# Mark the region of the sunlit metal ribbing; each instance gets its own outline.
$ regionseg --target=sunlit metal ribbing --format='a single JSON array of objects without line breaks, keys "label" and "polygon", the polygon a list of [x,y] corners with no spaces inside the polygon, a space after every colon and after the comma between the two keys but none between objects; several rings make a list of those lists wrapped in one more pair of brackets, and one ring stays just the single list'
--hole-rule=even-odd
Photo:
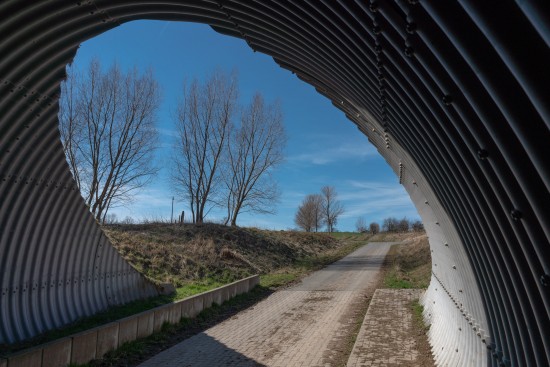
[{"label": "sunlit metal ribbing", "polygon": [[550,82],[550,9],[538,1],[412,0],[356,1],[352,0],[234,1],[91,1],[81,2],[4,0],[0,5],[0,269],[0,343],[20,340],[115,304],[152,294],[156,291],[120,258],[90,216],[72,180],[62,152],[57,125],[59,85],[80,43],[121,24],[135,19],[163,19],[209,23],[216,31],[244,39],[252,49],[271,55],[280,66],[291,71],[333,101],[371,141],[400,178],[423,219],[430,238],[434,276],[424,299],[427,319],[433,324],[429,336],[439,365],[550,365],[550,211],[550,163],[546,152],[550,136],[550,104],[546,91]]}]

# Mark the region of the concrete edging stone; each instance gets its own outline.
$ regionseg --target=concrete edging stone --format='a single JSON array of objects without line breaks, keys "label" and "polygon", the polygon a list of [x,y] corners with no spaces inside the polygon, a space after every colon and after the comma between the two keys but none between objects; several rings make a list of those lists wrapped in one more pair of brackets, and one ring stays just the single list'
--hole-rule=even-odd
[{"label": "concrete edging stone", "polygon": [[0,358],[0,367],[23,367],[27,366],[46,367],[64,367],[70,363],[83,364],[95,359],[100,358],[110,351],[118,348],[125,343],[149,336],[161,330],[162,326],[165,322],[176,324],[184,317],[191,318],[197,316],[201,311],[215,303],[219,305],[235,296],[249,291],[259,284],[259,275],[254,275],[206,292],[188,297],[170,304],[164,305],[88,330],[21,351],[8,356],[4,359]]}]

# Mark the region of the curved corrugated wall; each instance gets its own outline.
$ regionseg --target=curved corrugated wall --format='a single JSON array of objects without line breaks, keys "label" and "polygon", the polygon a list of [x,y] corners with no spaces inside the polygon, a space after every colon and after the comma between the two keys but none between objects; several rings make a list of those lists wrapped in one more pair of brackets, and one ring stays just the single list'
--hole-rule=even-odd
[{"label": "curved corrugated wall", "polygon": [[430,339],[438,365],[485,366],[550,365],[550,193],[550,91],[550,4],[544,1],[414,0],[365,0],[206,1],[198,0],[144,1],[33,1],[5,0],[0,5],[0,236],[0,343],[17,341],[99,310],[109,305],[152,294],[154,290],[116,254],[87,210],[73,182],[62,152],[57,125],[59,87],[80,43],[122,23],[138,19],[166,19],[207,23],[219,32],[244,39],[252,49],[274,56],[275,61],[328,97],[367,136],[392,167],[415,203],[428,231],[433,261],[433,277],[424,299],[426,317],[431,321]]}]

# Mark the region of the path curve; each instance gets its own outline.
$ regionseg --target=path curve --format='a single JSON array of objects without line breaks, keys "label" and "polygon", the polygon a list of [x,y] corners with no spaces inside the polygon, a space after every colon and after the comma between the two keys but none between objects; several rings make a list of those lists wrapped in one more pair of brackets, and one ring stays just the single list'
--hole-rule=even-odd
[{"label": "path curve", "polygon": [[276,292],[256,305],[213,327],[182,342],[162,352],[140,365],[144,367],[189,366],[279,366],[283,367],[300,366],[330,366],[338,353],[338,348],[353,329],[356,320],[352,310],[365,302],[368,295],[372,293],[380,269],[391,243],[373,243],[362,247],[344,258],[305,278],[296,286]]}]

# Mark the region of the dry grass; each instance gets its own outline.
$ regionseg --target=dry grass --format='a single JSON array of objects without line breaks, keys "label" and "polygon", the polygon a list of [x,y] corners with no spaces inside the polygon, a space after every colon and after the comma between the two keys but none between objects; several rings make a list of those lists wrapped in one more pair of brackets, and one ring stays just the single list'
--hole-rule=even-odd
[{"label": "dry grass", "polygon": [[268,231],[249,228],[228,227],[215,224],[191,225],[178,226],[167,224],[143,224],[141,225],[123,225],[109,226],[104,228],[107,235],[118,250],[134,267],[148,276],[161,282],[169,282],[178,287],[202,279],[209,279],[221,282],[230,282],[257,273],[264,274],[295,265],[297,262],[339,247],[339,241],[324,233],[310,233],[279,231]]},{"label": "dry grass", "polygon": [[387,270],[384,282],[386,287],[391,288],[427,288],[429,284],[431,276],[431,258],[427,235],[423,234],[422,235],[414,236],[405,241],[401,244],[393,245],[388,254],[389,269]]}]

